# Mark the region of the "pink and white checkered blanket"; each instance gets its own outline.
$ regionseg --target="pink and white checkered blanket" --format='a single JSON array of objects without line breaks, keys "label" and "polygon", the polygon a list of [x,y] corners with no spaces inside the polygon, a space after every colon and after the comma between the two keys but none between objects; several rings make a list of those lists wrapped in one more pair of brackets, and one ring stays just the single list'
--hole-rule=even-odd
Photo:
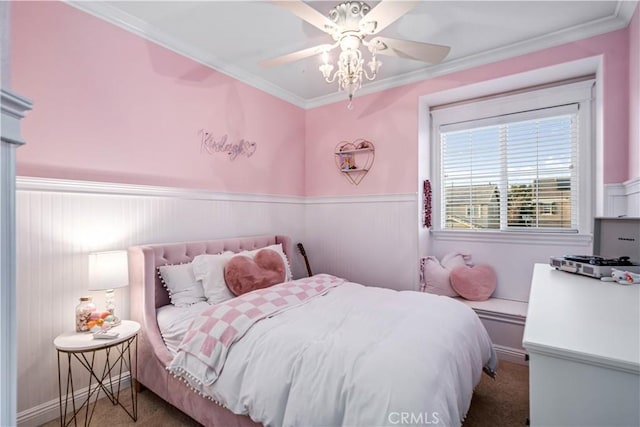
[{"label": "pink and white checkered blanket", "polygon": [[194,320],[178,349],[178,353],[167,369],[175,376],[183,379],[196,389],[203,385],[210,385],[216,381],[224,366],[229,349],[237,341],[258,321],[302,304],[313,298],[324,294],[332,288],[343,284],[346,280],[325,274],[320,274],[309,278],[295,280],[254,291],[215,305],[203,311],[199,317]]}]

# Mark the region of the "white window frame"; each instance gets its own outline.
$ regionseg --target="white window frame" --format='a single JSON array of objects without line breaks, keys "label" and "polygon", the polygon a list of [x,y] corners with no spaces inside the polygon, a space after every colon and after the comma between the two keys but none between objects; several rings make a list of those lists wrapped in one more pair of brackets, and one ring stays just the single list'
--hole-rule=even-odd
[{"label": "white window frame", "polygon": [[481,235],[486,237],[490,234],[501,238],[520,237],[537,240],[543,240],[560,233],[538,229],[525,231],[503,230],[447,230],[441,228],[441,165],[440,134],[439,129],[442,125],[499,116],[515,112],[527,111],[569,104],[578,104],[578,162],[579,166],[578,199],[578,235],[583,236],[590,235],[594,215],[593,202],[593,192],[595,184],[593,177],[593,148],[594,144],[592,94],[595,80],[591,79],[572,83],[487,99],[458,103],[452,106],[434,107],[429,111],[431,118],[429,155],[431,159],[430,165],[432,186],[433,219],[431,233],[438,237],[460,238]]}]

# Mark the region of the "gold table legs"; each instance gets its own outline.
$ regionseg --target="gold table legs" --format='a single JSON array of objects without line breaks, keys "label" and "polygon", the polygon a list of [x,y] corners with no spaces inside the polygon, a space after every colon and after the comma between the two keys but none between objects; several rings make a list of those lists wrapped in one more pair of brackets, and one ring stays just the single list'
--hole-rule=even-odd
[{"label": "gold table legs", "polygon": [[[60,416],[60,425],[64,427],[69,426],[73,422],[76,427],[84,408],[84,425],[88,426],[91,421],[101,390],[114,406],[119,405],[129,416],[133,421],[137,421],[137,391],[133,383],[134,371],[137,367],[137,334],[126,340],[110,346],[106,341],[105,346],[95,349],[83,351],[72,351],[58,350],[58,369]],[[79,362],[89,374],[89,384],[84,398],[84,390],[77,398],[75,394],[81,390],[75,390],[73,377],[72,360]],[[101,374],[95,362],[96,353],[104,351],[106,359]],[[67,356],[67,366],[65,390],[63,394],[63,378],[60,359],[64,359],[63,353]],[[132,384],[128,389],[122,389],[122,376],[125,371],[129,371]],[[120,399],[129,395],[131,407],[127,408]],[[132,347],[134,345],[134,354],[132,359]],[[112,354],[116,356],[112,362]],[[74,411],[68,413],[68,408]]]}]

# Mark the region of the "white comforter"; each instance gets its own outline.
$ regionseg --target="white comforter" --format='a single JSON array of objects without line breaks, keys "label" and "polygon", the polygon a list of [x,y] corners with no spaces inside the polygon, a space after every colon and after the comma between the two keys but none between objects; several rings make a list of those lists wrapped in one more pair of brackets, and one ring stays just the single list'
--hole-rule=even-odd
[{"label": "white comforter", "polygon": [[488,334],[474,312],[465,305],[450,298],[415,292],[400,292],[348,282],[302,305],[257,322],[229,351],[225,366],[216,382],[201,391],[237,414],[248,414],[253,420],[268,426],[341,426],[424,425],[459,426],[469,407],[473,390],[481,378],[483,365],[494,371],[496,359]]}]

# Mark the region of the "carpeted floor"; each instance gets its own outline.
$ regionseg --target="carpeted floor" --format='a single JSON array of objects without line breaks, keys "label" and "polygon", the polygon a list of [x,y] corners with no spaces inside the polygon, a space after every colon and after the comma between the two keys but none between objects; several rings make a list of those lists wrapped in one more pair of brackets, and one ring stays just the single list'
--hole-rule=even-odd
[{"label": "carpeted floor", "polygon": [[[462,427],[510,427],[525,426],[529,411],[528,392],[528,367],[506,362],[500,362],[496,379],[494,380],[484,374],[480,384],[476,387],[471,406],[464,423]],[[135,424],[123,410],[112,406],[106,398],[101,399],[97,405],[92,420],[92,425],[99,426],[147,426],[151,427],[178,426],[200,426],[196,422],[176,409],[168,405],[148,390],[139,394],[138,401],[138,420]],[[54,427],[60,425],[60,420],[56,419],[44,425],[46,427]]]},{"label": "carpeted floor", "polygon": [[529,372],[527,366],[500,361],[495,381],[483,373],[483,378],[474,391],[471,406],[464,423],[462,427],[510,427],[525,426],[529,411]]}]

